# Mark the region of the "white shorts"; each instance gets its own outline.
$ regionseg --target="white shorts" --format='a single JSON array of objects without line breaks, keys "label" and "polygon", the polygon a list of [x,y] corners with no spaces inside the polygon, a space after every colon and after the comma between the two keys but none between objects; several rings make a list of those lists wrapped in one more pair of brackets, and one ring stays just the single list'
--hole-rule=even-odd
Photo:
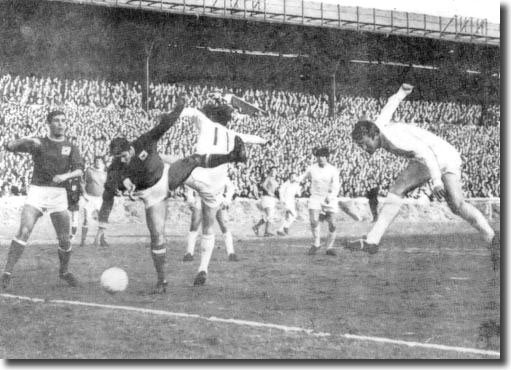
[{"label": "white shorts", "polygon": [[32,206],[39,210],[41,213],[47,212],[52,213],[65,211],[68,209],[68,205],[66,189],[62,187],[52,187],[44,186],[30,185],[25,204]]},{"label": "white shorts", "polygon": [[265,195],[265,196],[262,197],[261,202],[261,206],[263,209],[267,209],[268,208],[273,209],[275,208],[277,199],[273,197]]},{"label": "white shorts", "polygon": [[83,198],[81,200],[81,205],[87,214],[88,215],[92,215],[95,211],[99,211],[101,207],[102,203],[102,196],[92,196],[88,195],[87,197],[88,201]]},{"label": "white shorts", "polygon": [[325,197],[317,196],[311,196],[308,201],[308,209],[311,210],[319,210],[323,212],[338,213],[338,202],[336,197],[335,201],[328,204],[325,203]]},{"label": "white shorts", "polygon": [[[195,190],[199,196],[195,198],[197,201],[201,201],[207,206],[211,208],[218,208],[222,204],[224,197],[223,198],[224,183],[220,186],[213,186],[210,184],[199,180],[192,175],[185,182],[185,184]],[[195,205],[195,202],[189,202],[190,206]]]},{"label": "white shorts", "polygon": [[274,215],[275,211],[275,208],[277,199],[273,197],[264,195],[266,196],[261,197],[260,207],[263,211],[265,215],[268,219],[272,219]]},{"label": "white shorts", "polygon": [[[460,155],[456,152],[450,152],[445,154],[439,162],[440,171],[442,175],[447,174],[452,174],[456,175],[461,180],[461,175],[462,161]],[[412,160],[409,162],[413,162],[421,164],[426,170],[431,177],[431,175],[426,166],[422,161],[416,160]]]},{"label": "white shorts", "polygon": [[156,184],[149,188],[139,191],[134,194],[142,199],[144,203],[146,209],[151,207],[167,198],[169,189],[168,190],[169,182],[168,178],[169,172],[169,164],[164,164],[164,169],[162,175],[160,179]]},{"label": "white shorts", "polygon": [[201,199],[199,195],[198,195],[186,200],[186,202],[190,208],[200,209],[201,207]]},{"label": "white shorts", "polygon": [[442,174],[443,175],[448,173],[456,175],[460,178],[461,178],[461,174],[462,162],[460,155],[456,152],[452,153],[451,153],[443,158],[442,163],[440,163],[440,167]]}]

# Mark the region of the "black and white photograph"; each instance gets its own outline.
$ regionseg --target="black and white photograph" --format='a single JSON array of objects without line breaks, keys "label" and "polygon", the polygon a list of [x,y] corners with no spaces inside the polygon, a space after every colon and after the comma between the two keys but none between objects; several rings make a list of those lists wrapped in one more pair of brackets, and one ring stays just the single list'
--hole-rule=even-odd
[{"label": "black and white photograph", "polygon": [[504,27],[507,7],[498,1],[308,0],[0,0],[0,355],[6,367],[22,360],[484,360],[493,365],[505,359],[501,331],[501,271],[505,277],[505,259],[501,260],[501,99],[505,98],[501,78],[501,20]]}]

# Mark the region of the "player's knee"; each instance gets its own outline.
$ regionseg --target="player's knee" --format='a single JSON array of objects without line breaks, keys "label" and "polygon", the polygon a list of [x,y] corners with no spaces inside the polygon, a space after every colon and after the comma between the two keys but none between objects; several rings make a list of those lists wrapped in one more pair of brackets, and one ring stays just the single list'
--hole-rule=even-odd
[{"label": "player's knee", "polygon": [[447,199],[447,202],[449,207],[454,214],[459,215],[460,213],[461,208],[463,207],[464,201],[463,199],[459,198],[455,199]]},{"label": "player's knee", "polygon": [[164,235],[161,233],[157,232],[152,234],[151,237],[151,246],[159,246],[163,244],[164,244],[165,240],[164,239]]},{"label": "player's knee", "polygon": [[59,245],[59,249],[65,252],[70,251],[71,249],[71,243],[68,235],[66,236],[62,235],[58,237]]},{"label": "player's knee", "polygon": [[203,226],[203,227],[202,231],[203,235],[212,235],[213,233],[213,227],[209,226]]},{"label": "player's knee", "polygon": [[27,226],[22,225],[19,230],[17,237],[17,239],[24,240],[22,241],[27,241],[30,236],[31,231],[30,230]]},{"label": "player's knee", "polygon": [[336,231],[336,226],[332,224],[329,224],[329,232],[332,233]]},{"label": "player's knee", "polygon": [[310,223],[311,228],[313,228],[313,229],[317,227],[319,224],[318,220],[311,220]]}]

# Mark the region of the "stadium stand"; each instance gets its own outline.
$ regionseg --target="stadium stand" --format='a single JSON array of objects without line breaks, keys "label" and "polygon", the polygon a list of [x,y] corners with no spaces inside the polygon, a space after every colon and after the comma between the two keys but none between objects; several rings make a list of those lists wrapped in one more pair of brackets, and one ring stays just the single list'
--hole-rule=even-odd
[{"label": "stadium stand", "polygon": [[[362,196],[371,188],[380,183],[383,196],[390,183],[404,165],[405,161],[386,161],[387,154],[379,153],[370,158],[353,146],[350,137],[351,128],[359,117],[375,118],[385,101],[361,96],[341,95],[337,97],[336,118],[329,118],[327,96],[285,91],[246,89],[228,90],[270,112],[267,117],[237,117],[231,125],[235,130],[259,135],[271,140],[267,146],[249,148],[249,163],[232,169],[230,174],[236,189],[236,196],[253,198],[260,196],[256,185],[269,166],[277,166],[281,180],[286,178],[291,170],[301,172],[313,161],[312,150],[319,142],[333,149],[332,161],[341,171],[341,196]],[[187,94],[190,105],[200,107],[208,101],[208,93],[226,86],[183,84],[151,84],[150,89],[150,102],[152,109],[146,113],[142,108],[141,85],[132,83],[85,80],[64,80],[56,78],[25,77],[6,74],[0,77],[0,145],[17,137],[45,135],[44,116],[51,107],[63,107],[70,123],[67,135],[75,139],[88,163],[98,154],[106,154],[108,142],[115,136],[121,134],[131,138],[150,127],[160,112],[172,109],[177,95]],[[413,122],[434,132],[453,144],[462,153],[466,196],[471,197],[500,197],[500,107],[494,104],[487,109],[481,126],[481,105],[413,100],[403,102],[393,119]],[[26,157],[3,152],[0,164],[0,190],[2,195],[24,194],[30,181],[29,163]],[[160,148],[162,152],[183,156],[192,152],[194,143],[194,130],[182,119],[164,138]],[[426,196],[431,192],[425,187],[413,192],[412,197]],[[308,185],[302,195],[307,196]]]}]

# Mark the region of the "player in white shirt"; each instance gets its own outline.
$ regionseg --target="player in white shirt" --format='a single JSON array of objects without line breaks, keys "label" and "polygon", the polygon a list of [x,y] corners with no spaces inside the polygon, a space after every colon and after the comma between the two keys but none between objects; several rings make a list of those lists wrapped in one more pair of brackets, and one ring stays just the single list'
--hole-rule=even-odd
[{"label": "player in white shirt", "polygon": [[380,241],[387,228],[399,212],[403,197],[410,191],[432,180],[434,196],[439,199],[445,198],[452,212],[458,215],[467,221],[482,234],[485,240],[492,244],[494,252],[500,248],[500,239],[479,210],[464,200],[461,184],[461,157],[455,148],[443,139],[424,129],[408,124],[390,122],[394,112],[402,100],[413,91],[413,86],[404,83],[396,94],[392,95],[375,122],[364,120],[357,122],[352,132],[353,141],[370,154],[381,148],[395,155],[410,158],[408,165],[399,175],[390,189],[386,201],[381,209],[377,220],[365,239],[348,242],[346,248],[354,250],[364,250],[371,254],[378,252]]},{"label": "player in white shirt", "polygon": [[283,202],[285,209],[285,218],[280,228],[276,233],[281,236],[288,235],[290,227],[296,218],[297,214],[296,207],[296,199],[301,193],[301,187],[297,180],[298,178],[296,174],[293,171],[290,175],[288,180],[283,183],[279,189],[280,202]]},{"label": "player in white shirt", "polygon": [[338,200],[337,196],[340,188],[339,179],[339,170],[328,163],[329,150],[326,148],[315,149],[314,155],[317,157],[317,163],[309,167],[304,174],[299,177],[297,181],[299,184],[308,178],[311,180],[310,197],[308,203],[311,229],[313,237],[313,243],[308,252],[309,255],[314,255],[320,249],[320,221],[327,221],[329,227],[329,231],[326,243],[326,255],[336,256],[336,252],[333,248],[336,236],[336,228],[333,222],[333,217],[338,211]]},{"label": "player in white shirt", "polygon": [[[202,208],[201,204],[202,202],[198,193],[187,185],[184,194],[192,212],[191,219],[190,230],[188,236],[187,249],[183,261],[188,262],[193,260],[196,241],[202,220],[201,213]],[[229,261],[234,262],[238,261],[238,258],[234,250],[232,233],[227,229],[226,216],[225,214],[231,204],[234,192],[234,188],[230,180],[228,180],[225,186],[222,202],[216,213],[216,219],[222,232]]]},{"label": "player in white shirt", "polygon": [[[94,163],[92,167],[87,168],[83,177],[83,191],[82,195],[83,205],[82,231],[81,236],[81,242],[80,246],[85,246],[86,239],[88,231],[89,222],[92,218],[94,212],[99,212],[102,202],[102,195],[104,191],[104,187],[106,182],[107,174],[104,160],[102,156],[95,156]],[[105,247],[108,246],[104,238],[96,238],[94,245],[96,246],[100,245]]]},{"label": "player in white shirt", "polygon": [[[194,281],[194,285],[203,285],[206,280],[208,267],[214,247],[214,232],[213,227],[218,208],[222,205],[224,189],[228,180],[228,165],[222,165],[215,168],[202,169],[196,168],[192,172],[185,184],[197,191],[201,199],[202,205],[202,227],[201,250],[201,260],[198,273]],[[233,149],[235,136],[240,137],[245,144],[264,144],[268,141],[254,135],[238,133],[225,127],[231,119],[233,109],[227,104],[218,105],[208,104],[200,110],[195,108],[185,108],[181,114],[181,118],[188,118],[196,126],[199,131],[196,149],[197,154],[223,154],[228,153]]]}]

